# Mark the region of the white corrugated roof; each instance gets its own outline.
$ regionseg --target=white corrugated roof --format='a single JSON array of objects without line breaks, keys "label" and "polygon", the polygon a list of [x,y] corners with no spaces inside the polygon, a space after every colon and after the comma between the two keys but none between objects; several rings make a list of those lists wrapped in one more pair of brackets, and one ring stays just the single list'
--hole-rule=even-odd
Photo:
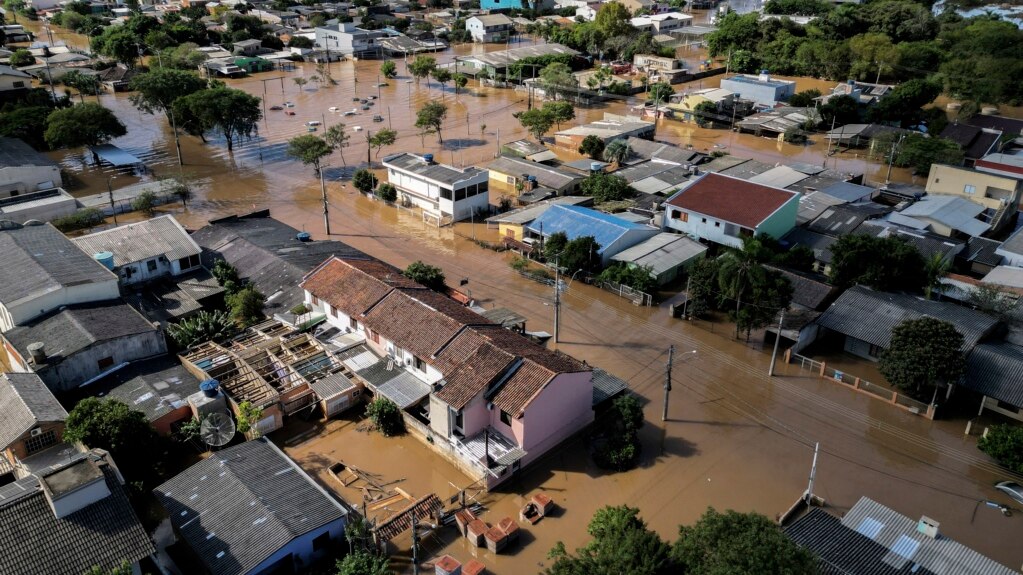
[{"label": "white corrugated roof", "polygon": [[162,255],[171,261],[200,254],[202,250],[178,222],[170,214],[141,222],[130,224],[72,239],[75,244],[87,254],[95,254],[107,251],[114,254],[114,265],[119,266],[142,261]]},{"label": "white corrugated roof", "polygon": [[612,257],[613,261],[632,263],[641,266],[651,266],[654,275],[658,275],[701,255],[707,251],[707,247],[687,237],[681,235],[668,233],[661,233],[641,243],[622,251]]}]

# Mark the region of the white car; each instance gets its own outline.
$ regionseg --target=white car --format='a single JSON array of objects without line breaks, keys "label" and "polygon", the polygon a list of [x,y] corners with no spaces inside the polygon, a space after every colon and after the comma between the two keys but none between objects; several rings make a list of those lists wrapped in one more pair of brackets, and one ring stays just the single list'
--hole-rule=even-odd
[{"label": "white car", "polygon": [[332,113],[340,111],[340,108],[336,106],[331,106],[333,107],[328,108],[328,111],[332,112]]},{"label": "white car", "polygon": [[351,110],[349,110],[343,113],[343,116],[352,116],[357,114],[358,113],[357,110],[353,109]]},{"label": "white car", "polygon": [[321,121],[312,120],[307,122],[306,125],[310,127],[316,127],[321,125]]},{"label": "white car", "polygon": [[353,131],[358,132],[362,131],[363,128],[360,126],[354,126],[353,129]]}]

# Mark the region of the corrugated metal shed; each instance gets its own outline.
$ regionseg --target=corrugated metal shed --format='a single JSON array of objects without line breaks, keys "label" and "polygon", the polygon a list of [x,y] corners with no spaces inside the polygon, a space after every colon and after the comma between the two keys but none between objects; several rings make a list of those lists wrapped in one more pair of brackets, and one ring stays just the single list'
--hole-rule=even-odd
[{"label": "corrugated metal shed", "polygon": [[885,348],[889,347],[892,329],[904,321],[926,317],[930,317],[952,323],[964,335],[964,350],[969,351],[998,324],[997,319],[980,312],[946,302],[930,301],[916,296],[875,291],[863,286],[854,286],[841,295],[817,320],[819,326]]},{"label": "corrugated metal shed", "polygon": [[201,254],[201,249],[172,215],[165,215],[148,220],[122,226],[71,239],[86,254],[95,254],[107,251],[114,254],[114,266],[120,266],[143,261],[163,255],[171,261]]},{"label": "corrugated metal shed", "polygon": [[690,261],[703,256],[708,248],[702,244],[682,235],[667,233],[661,233],[613,256],[612,260],[643,266],[651,266],[654,276],[658,276]]},{"label": "corrugated metal shed", "polygon": [[911,571],[914,564],[939,575],[1013,575],[1018,573],[963,545],[943,536],[932,538],[917,531],[918,522],[866,497],[861,497],[842,519],[842,526],[860,532],[868,531],[874,534],[870,539],[890,550],[880,561],[899,570],[907,566]]},{"label": "corrugated metal shed", "polygon": [[527,227],[531,231],[538,234],[542,228],[545,237],[557,232],[564,232],[569,240],[586,236],[593,236],[600,246],[600,253],[613,244],[630,230],[639,229],[645,229],[649,226],[629,222],[618,217],[593,210],[576,206],[553,205]]},{"label": "corrugated metal shed", "polygon": [[775,168],[749,178],[749,181],[756,183],[783,188],[793,185],[807,178],[808,175],[795,170],[787,166],[777,166]]},{"label": "corrugated metal shed", "polygon": [[593,397],[593,405],[596,406],[628,390],[628,384],[623,380],[599,368],[594,368],[592,373]]},{"label": "corrugated metal shed", "polygon": [[990,225],[975,218],[987,209],[982,205],[957,196],[929,195],[902,210],[901,215],[930,219],[954,229],[973,236],[979,236],[990,229]]},{"label": "corrugated metal shed", "polygon": [[962,385],[968,388],[1000,401],[1019,407],[1023,407],[1023,348],[1007,343],[977,345],[968,357],[966,373]]}]

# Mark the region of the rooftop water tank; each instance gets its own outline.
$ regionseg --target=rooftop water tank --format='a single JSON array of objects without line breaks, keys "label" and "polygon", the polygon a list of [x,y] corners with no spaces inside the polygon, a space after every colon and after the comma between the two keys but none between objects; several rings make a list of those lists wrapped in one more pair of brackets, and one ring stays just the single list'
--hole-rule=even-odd
[{"label": "rooftop water tank", "polygon": [[527,180],[535,183],[537,180],[536,176],[532,175],[527,175]]},{"label": "rooftop water tank", "polygon": [[107,251],[94,254],[93,258],[100,263],[109,270],[113,271],[114,267],[114,253]]},{"label": "rooftop water tank", "polygon": [[217,396],[219,392],[219,384],[218,380],[214,379],[208,379],[201,382],[199,387],[203,394],[207,397],[213,398]]},{"label": "rooftop water tank", "polygon": [[428,164],[432,164],[434,159],[434,155],[432,154],[424,154],[423,157],[424,162]]},{"label": "rooftop water tank", "polygon": [[307,242],[311,240],[311,234],[303,231],[296,234],[296,239],[301,242]]},{"label": "rooftop water tank", "polygon": [[763,68],[760,72],[758,79],[762,82],[766,82],[770,81],[770,75],[768,70]]},{"label": "rooftop water tank", "polygon": [[981,115],[996,115],[999,111],[997,106],[983,106],[980,111]]},{"label": "rooftop water tank", "polygon": [[603,167],[603,166],[602,162],[596,161],[590,163],[590,171],[593,172],[598,172],[602,171]]}]

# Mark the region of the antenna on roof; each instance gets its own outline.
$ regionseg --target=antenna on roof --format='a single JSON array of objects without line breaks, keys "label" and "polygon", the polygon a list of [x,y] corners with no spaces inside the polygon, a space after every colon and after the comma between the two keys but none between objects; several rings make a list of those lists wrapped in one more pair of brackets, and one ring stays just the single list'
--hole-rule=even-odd
[{"label": "antenna on roof", "polygon": [[206,416],[202,421],[200,429],[200,436],[204,442],[212,448],[222,447],[228,443],[234,438],[236,431],[235,423],[229,414],[221,412],[213,412]]}]

